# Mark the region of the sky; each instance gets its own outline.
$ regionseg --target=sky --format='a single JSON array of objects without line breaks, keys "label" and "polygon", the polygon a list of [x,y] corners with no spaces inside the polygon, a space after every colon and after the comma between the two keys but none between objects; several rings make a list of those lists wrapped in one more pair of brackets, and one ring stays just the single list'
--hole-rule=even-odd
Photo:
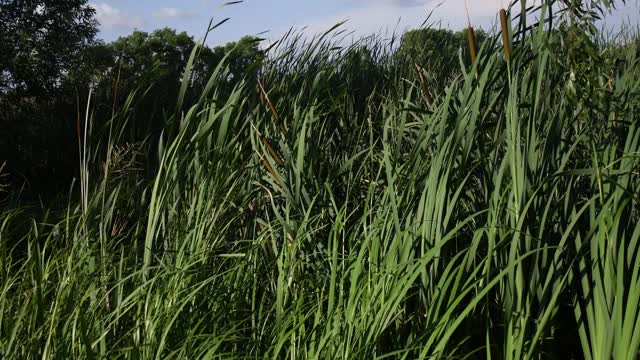
[{"label": "sky", "polygon": [[[96,10],[96,15],[101,24],[99,37],[108,42],[130,33],[135,29],[149,32],[162,27],[170,27],[180,31],[185,31],[197,39],[202,38],[211,18],[215,23],[227,17],[231,19],[209,35],[208,45],[219,45],[236,40],[245,35],[259,35],[270,40],[276,40],[290,28],[301,29],[310,34],[326,31],[339,22],[347,20],[343,27],[353,33],[354,38],[375,33],[381,33],[418,27],[428,18],[430,23],[456,30],[464,28],[466,24],[465,0],[246,0],[242,3],[229,6],[221,6],[227,1],[217,0],[91,0],[91,4]],[[508,4],[508,0],[466,0],[471,22],[475,27],[489,29],[495,24],[495,16],[502,3]],[[640,19],[639,0],[626,0],[629,2],[606,18],[602,26],[614,28],[624,21],[637,24]]]}]

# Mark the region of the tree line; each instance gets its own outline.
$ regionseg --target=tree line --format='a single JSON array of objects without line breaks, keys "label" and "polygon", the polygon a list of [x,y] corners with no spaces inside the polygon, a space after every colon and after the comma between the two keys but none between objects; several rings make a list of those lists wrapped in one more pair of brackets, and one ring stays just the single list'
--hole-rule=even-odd
[{"label": "tree line", "polygon": [[[98,39],[99,24],[95,17],[95,11],[86,0],[40,0],[34,1],[0,0],[0,130],[0,165],[5,176],[0,178],[5,189],[21,190],[22,196],[34,198],[66,191],[78,171],[78,143],[87,105],[91,100],[93,125],[105,124],[133,91],[144,93],[134,110],[128,136],[133,141],[144,139],[164,128],[164,113],[174,105],[187,62],[196,42],[191,35],[168,28],[148,32],[137,31],[109,43]],[[421,29],[405,33],[395,56],[439,74],[433,79],[447,79],[459,69],[457,52],[465,47],[465,33],[441,29]],[[245,36],[238,41],[215,47],[203,46],[191,73],[191,95],[199,94],[216,66],[225,58],[228,73],[226,79],[231,87],[239,80],[256,75],[266,55],[259,45],[260,38]],[[367,54],[358,54],[351,65],[361,68],[367,60]],[[413,70],[408,67],[408,77]]]},{"label": "tree line", "polygon": [[[104,123],[132,91],[142,89],[145,93],[141,112],[136,117],[132,136],[141,138],[162,126],[162,113],[176,97],[186,64],[197,41],[186,33],[167,28],[150,32],[138,31],[111,42],[105,42],[97,38],[99,24],[95,17],[95,11],[86,0],[23,1],[19,0],[0,0],[0,130],[0,164],[5,174],[4,185],[10,182],[13,188],[23,188],[23,194],[27,196],[59,191],[65,188],[77,173],[79,118],[83,118],[90,92],[95,111],[92,112],[96,124]],[[201,88],[207,80],[207,76],[226,55],[229,66],[229,81],[244,76],[252,65],[262,59],[263,54],[255,37],[244,37],[238,41],[215,47],[204,47],[199,54],[192,80],[193,88]]]}]

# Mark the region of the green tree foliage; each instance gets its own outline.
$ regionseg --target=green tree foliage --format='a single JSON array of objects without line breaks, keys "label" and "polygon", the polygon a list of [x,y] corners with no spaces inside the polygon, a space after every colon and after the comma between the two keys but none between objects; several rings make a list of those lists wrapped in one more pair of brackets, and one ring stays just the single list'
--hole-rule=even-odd
[{"label": "green tree foliage", "polygon": [[250,36],[244,36],[239,41],[227,43],[223,46],[218,46],[213,49],[213,53],[214,59],[221,59],[228,54],[228,70],[231,78],[238,80],[244,78],[250,78],[256,75],[257,71],[257,66],[264,60],[265,54],[259,47],[259,43],[261,39]]},{"label": "green tree foliage", "polygon": [[0,93],[15,93],[35,96],[49,93],[58,89],[59,82],[64,73],[83,61],[80,55],[94,40],[97,29],[97,22],[94,18],[95,10],[89,6],[87,0],[0,0]]},{"label": "green tree foliage", "polygon": [[108,45],[116,60],[116,65],[111,69],[114,73],[109,76],[114,78],[120,72],[120,80],[119,85],[124,94],[136,88],[141,81],[154,84],[154,99],[160,103],[164,103],[176,97],[176,84],[180,81],[190,54],[195,44],[194,40],[184,32],[178,33],[174,30],[166,28],[149,33],[137,31],[126,37],[122,37]]},{"label": "green tree foliage", "polygon": [[[136,31],[128,36],[120,38],[106,46],[114,60],[113,66],[98,75],[103,80],[98,87],[108,96],[109,91],[115,92],[113,86],[116,79],[120,98],[116,100],[121,102],[126,95],[137,89],[144,89],[148,94],[136,108],[145,109],[137,117],[135,129],[132,130],[135,140],[139,140],[160,129],[166,122],[166,114],[173,110],[175,103],[189,58],[196,43],[194,39],[185,32],[178,33],[170,27],[149,32]],[[258,39],[251,37],[245,37],[238,41],[213,48],[205,46],[200,49],[199,55],[194,63],[190,81],[191,85],[186,101],[189,104],[195,96],[199,96],[213,71],[224,58],[229,71],[224,79],[229,86],[246,77],[255,76],[257,66],[264,56],[258,45]]]},{"label": "green tree foliage", "polygon": [[[397,53],[399,60],[407,63],[406,70],[412,70],[413,65],[418,65],[432,75],[432,79],[441,79],[445,82],[440,81],[437,85],[440,88],[454,76],[458,74],[460,70],[459,55],[461,51],[464,60],[470,63],[467,39],[467,35],[465,31],[454,32],[450,30],[442,29],[427,28],[408,31],[403,35],[400,46]],[[476,43],[481,44],[486,37],[485,33],[481,31],[475,31]]]},{"label": "green tree foliage", "polygon": [[65,91],[65,78],[72,70],[88,65],[84,56],[85,50],[93,44],[97,29],[97,22],[94,18],[95,11],[86,0],[0,0],[0,129],[0,162],[7,161],[6,170],[10,172],[15,182],[26,182],[36,189],[39,184],[66,184],[72,171],[69,162],[74,160],[75,138],[75,94]]},{"label": "green tree foliage", "polygon": [[[66,189],[71,177],[77,174],[78,137],[89,93],[96,110],[92,118],[94,126],[101,129],[109,121],[113,111],[123,104],[128,96],[136,91],[147,94],[134,107],[133,119],[126,132],[130,141],[139,141],[160,130],[166,125],[167,113],[173,111],[185,68],[196,42],[190,35],[167,28],[161,29],[149,33],[138,31],[107,44],[95,40],[98,22],[94,19],[95,11],[86,0],[42,1],[16,1],[0,0],[0,125],[3,129],[0,138],[0,162],[5,161],[13,183],[30,185],[28,192],[56,192]],[[215,67],[227,56],[229,72],[224,80],[229,90],[238,80],[257,74],[257,66],[264,56],[258,45],[259,38],[246,37],[237,42],[214,48],[202,47],[194,65],[187,103],[203,89]]]},{"label": "green tree foliage", "polygon": [[[176,99],[177,84],[182,81],[182,77],[190,55],[196,43],[193,38],[184,32],[178,33],[173,29],[165,28],[149,33],[137,31],[130,35],[123,37],[108,45],[116,60],[117,64],[111,71],[119,71],[121,79],[120,85],[123,90],[133,90],[142,80],[153,84],[159,96],[158,103],[166,103],[166,99]],[[258,39],[251,37],[244,37],[237,42],[231,42],[225,45],[213,48],[203,47],[194,65],[192,83],[197,88],[204,85],[208,79],[208,76],[224,57],[228,55],[227,60],[229,75],[229,79],[239,80],[245,76],[251,67],[255,67],[264,57],[263,53],[258,47]]]},{"label": "green tree foliage", "polygon": [[[184,32],[178,34],[174,29],[164,28],[149,33],[140,31],[135,31],[131,34],[106,45],[106,50],[113,59],[113,65],[104,73],[99,75],[102,80],[98,85],[100,94],[104,94],[107,98],[105,105],[111,108],[112,103],[121,104],[132,91],[145,91],[149,94],[136,108],[145,110],[135,114],[130,133],[131,140],[138,140],[162,126],[164,118],[163,113],[171,107],[170,103],[176,99],[181,79],[190,54],[195,44],[194,39]],[[112,97],[117,94],[119,98],[114,101]],[[198,64],[203,68],[203,61]]]}]

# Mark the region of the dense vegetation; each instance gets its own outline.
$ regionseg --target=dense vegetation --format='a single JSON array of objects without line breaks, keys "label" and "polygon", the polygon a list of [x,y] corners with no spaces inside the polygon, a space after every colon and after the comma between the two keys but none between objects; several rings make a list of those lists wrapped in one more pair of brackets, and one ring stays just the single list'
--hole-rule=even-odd
[{"label": "dense vegetation", "polygon": [[[185,62],[180,74],[159,72],[172,82],[130,80],[153,71],[120,55],[100,74],[121,93],[119,97],[99,86],[85,92],[77,126],[78,180],[67,185],[66,202],[32,205],[9,186],[0,213],[0,354],[6,358],[349,358],[636,359],[640,345],[640,41],[632,29],[608,40],[592,26],[600,9],[576,8],[573,2],[551,16],[547,6],[525,10],[542,20],[527,24],[531,17],[515,17],[502,32],[477,36],[473,62],[466,34],[425,28],[391,40],[372,36],[347,47],[340,42],[341,26],[311,40],[291,33],[268,49],[231,44],[220,59],[205,61],[216,53],[196,44],[173,58]],[[119,43],[143,44],[149,35],[135,34]],[[260,54],[231,59],[240,50],[254,49]],[[159,90],[154,85],[179,83]],[[151,37],[172,37],[161,31]]]},{"label": "dense vegetation", "polygon": [[[67,194],[71,180],[78,177],[78,122],[86,105],[90,88],[94,105],[93,123],[97,129],[109,121],[119,103],[123,102],[127,95],[137,90],[144,91],[145,95],[135,109],[139,114],[132,117],[133,126],[127,129],[127,140],[135,143],[164,128],[164,110],[175,101],[189,56],[196,43],[189,35],[170,29],[160,29],[149,33],[138,31],[109,43],[95,39],[97,22],[93,18],[95,11],[85,0],[48,0],[28,1],[0,0],[0,129],[0,164],[5,160],[9,181],[14,189],[21,189],[21,199],[43,199],[49,202],[60,193]],[[204,47],[193,67],[194,72],[189,96],[196,96],[202,89],[212,71],[226,55],[231,78],[239,78],[252,71],[250,67],[264,57],[257,45],[257,38],[245,37],[237,42],[213,48]]]}]

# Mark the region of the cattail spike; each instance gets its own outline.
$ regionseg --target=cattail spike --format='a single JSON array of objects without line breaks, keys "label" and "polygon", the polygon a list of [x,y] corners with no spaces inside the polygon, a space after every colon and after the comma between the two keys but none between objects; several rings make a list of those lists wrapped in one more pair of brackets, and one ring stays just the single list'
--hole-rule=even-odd
[{"label": "cattail spike", "polygon": [[277,152],[271,144],[266,138],[262,137],[262,140],[264,145],[267,149],[269,153],[272,157],[280,166],[284,165],[284,162]]},{"label": "cattail spike", "polygon": [[476,59],[477,51],[476,53],[476,48],[475,37],[473,27],[469,26],[468,28],[467,26],[467,33],[469,48],[471,60],[472,64],[474,64]]},{"label": "cattail spike", "polygon": [[284,162],[275,149],[262,133],[254,126],[252,124],[252,126],[257,133],[263,144],[267,149],[269,153],[276,162],[280,165],[284,165]]},{"label": "cattail spike", "polygon": [[261,100],[266,103],[268,107],[271,112],[276,123],[276,125],[283,135],[287,134],[282,124],[279,120],[279,117],[277,112],[266,91],[265,88],[264,80],[258,79],[258,84],[261,96]]},{"label": "cattail spike", "polygon": [[273,168],[269,162],[263,155],[258,152],[256,152],[260,159],[263,165],[266,169],[277,182],[281,188],[283,188],[283,184],[281,180],[277,175]]},{"label": "cattail spike", "polygon": [[507,24],[507,20],[506,11],[502,8],[501,8],[499,13],[501,26],[502,38],[504,51],[507,62],[510,62],[510,47],[508,29]]},{"label": "cattail spike", "polygon": [[428,106],[431,106],[432,102],[432,97],[428,89],[426,81],[423,74],[423,68],[417,64],[414,64],[417,72],[424,98]]},{"label": "cattail spike", "polygon": [[263,81],[264,80],[259,80],[261,81],[258,81],[260,92],[261,90],[261,96],[267,104],[275,119],[278,120],[278,115],[270,99],[267,94]]},{"label": "cattail spike", "polygon": [[468,4],[468,0],[465,0],[464,3],[466,16],[467,18],[467,30],[466,28],[467,33],[468,43],[470,52],[471,62],[473,64],[475,63],[476,55],[477,54],[476,49],[475,37],[473,29],[471,23]]}]

